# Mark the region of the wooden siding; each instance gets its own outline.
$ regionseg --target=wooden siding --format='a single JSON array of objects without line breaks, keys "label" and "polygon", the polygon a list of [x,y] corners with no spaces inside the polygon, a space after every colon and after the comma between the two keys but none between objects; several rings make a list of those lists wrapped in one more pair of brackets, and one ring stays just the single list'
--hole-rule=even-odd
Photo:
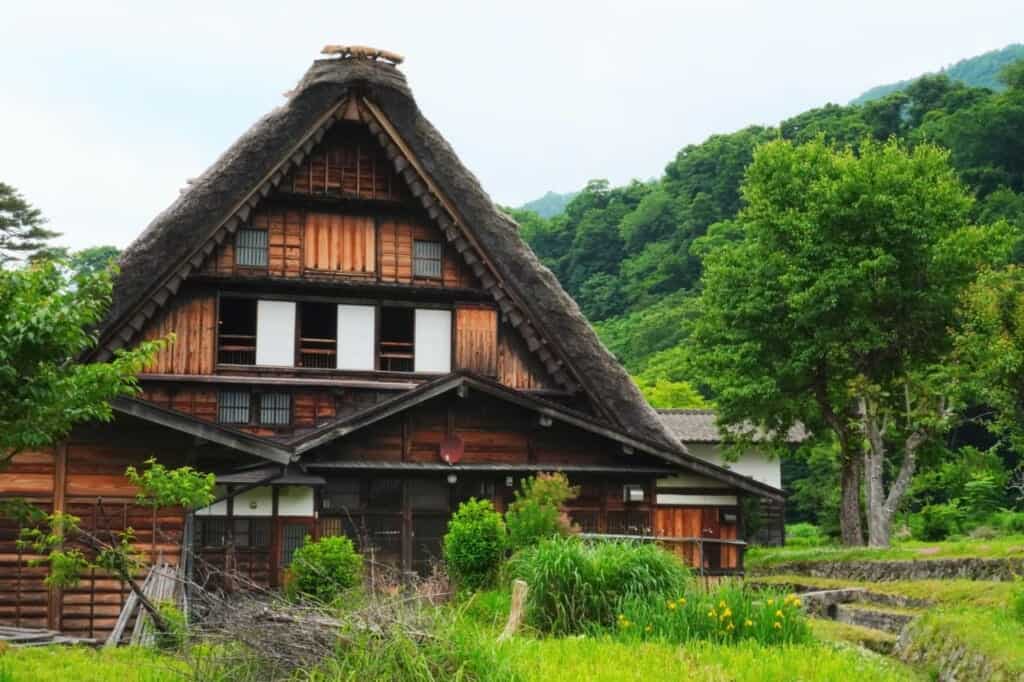
[{"label": "wooden siding", "polygon": [[173,332],[175,339],[158,352],[153,361],[144,371],[148,373],[191,374],[213,374],[215,358],[214,344],[216,324],[216,302],[213,294],[182,294],[153,319],[143,331],[142,338],[147,341],[163,338]]},{"label": "wooden siding", "polygon": [[375,228],[373,218],[365,216],[352,216],[315,212],[309,212],[305,217],[303,264],[306,270],[317,271],[317,274],[334,274],[346,276],[372,276],[376,269],[376,249]]},{"label": "wooden siding", "polygon": [[537,389],[553,389],[558,387],[552,378],[534,354],[530,352],[525,343],[514,328],[503,324],[499,334],[497,365],[497,374],[499,382],[509,387],[522,390]]},{"label": "wooden siding", "polygon": [[[171,409],[210,422],[218,422],[218,389],[209,387],[183,386],[178,385],[168,386],[151,384],[143,386],[142,398],[167,409]],[[284,391],[292,395],[292,420],[291,429],[313,428],[333,419],[338,413],[335,396],[327,390],[305,389],[293,389],[266,387],[267,391]],[[278,433],[283,429],[262,428],[258,426],[232,425],[233,427],[262,435],[272,435]],[[224,390],[248,390],[246,386],[226,385]],[[253,390],[260,390],[257,385]]]},{"label": "wooden siding", "polygon": [[493,377],[497,375],[498,355],[497,324],[497,314],[494,308],[476,306],[457,306],[455,318],[455,363],[457,369],[468,370],[486,376]]},{"label": "wooden siding", "polygon": [[[738,524],[710,523],[705,522],[709,515],[717,515],[720,510],[716,507],[657,507],[654,512],[654,532],[655,536],[687,538],[712,537],[733,540],[738,538]],[[731,569],[738,568],[738,551],[736,547],[720,546],[709,543],[705,545],[704,556],[705,569]],[[677,554],[691,566],[700,567],[700,549],[696,543],[688,544],[666,543],[667,547]],[[718,528],[718,534],[705,534],[705,528]]]},{"label": "wooden siding", "polygon": [[383,150],[363,126],[338,123],[302,165],[296,168],[282,184],[286,190],[297,194],[385,201],[401,201],[409,196],[405,183],[397,174]]}]

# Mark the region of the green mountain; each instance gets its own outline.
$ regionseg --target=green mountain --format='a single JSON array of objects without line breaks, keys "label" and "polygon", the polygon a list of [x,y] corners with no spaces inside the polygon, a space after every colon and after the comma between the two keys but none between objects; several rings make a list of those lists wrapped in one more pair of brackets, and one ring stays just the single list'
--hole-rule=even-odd
[{"label": "green mountain", "polygon": [[[1006,73],[1008,89],[971,87],[945,73],[914,80],[902,92],[856,105],[829,104],[799,114],[773,127],[754,126],[718,135],[678,151],[660,178],[614,187],[604,180],[594,180],[569,200],[563,210],[547,218],[530,212],[513,210],[521,225],[521,234],[579,304],[607,346],[637,378],[651,400],[656,400],[659,381],[672,390],[687,379],[684,359],[688,332],[694,314],[692,303],[700,285],[703,255],[725,241],[743,237],[734,219],[743,205],[741,183],[757,146],[778,137],[800,144],[821,135],[838,144],[857,146],[867,136],[883,141],[894,135],[911,144],[928,139],[949,149],[951,161],[978,199],[971,219],[987,225],[1001,218],[1024,227],[1024,64],[1022,60]],[[984,63],[989,70],[997,58],[987,56],[957,64],[958,73],[966,73]]]},{"label": "green mountain", "polygon": [[544,218],[550,218],[563,212],[568,204],[579,192],[573,192],[561,194],[549,191],[546,194],[539,198],[526,203],[518,208],[524,210],[532,211]]},{"label": "green mountain", "polygon": [[[945,75],[954,81],[958,81],[970,87],[987,88],[999,91],[1005,87],[997,78],[1002,68],[1011,63],[1024,58],[1024,44],[1012,44],[1007,47],[962,60],[937,72]],[[891,93],[904,90],[921,77],[873,87],[851,101],[850,104],[863,104],[870,101],[880,99]]]}]

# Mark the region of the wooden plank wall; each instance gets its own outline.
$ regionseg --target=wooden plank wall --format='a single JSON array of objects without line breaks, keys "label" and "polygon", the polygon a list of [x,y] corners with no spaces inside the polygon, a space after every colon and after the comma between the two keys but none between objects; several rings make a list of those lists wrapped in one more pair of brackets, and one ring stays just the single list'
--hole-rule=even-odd
[{"label": "wooden plank wall", "polygon": [[479,306],[457,306],[455,320],[455,363],[457,369],[468,370],[489,377],[497,376],[498,354],[498,339],[497,314],[495,308]]},{"label": "wooden plank wall", "polygon": [[[169,386],[151,383],[144,384],[141,398],[165,408],[178,411],[208,422],[216,422],[218,418],[218,388],[192,385],[179,385]],[[293,404],[293,428],[299,429],[316,427],[334,418],[337,413],[336,396],[328,390],[306,389],[271,389],[291,392]],[[271,435],[279,432],[269,429],[252,428],[235,425],[235,428]]]},{"label": "wooden plank wall", "polygon": [[200,274],[245,277],[280,277],[289,278],[302,276],[302,251],[305,220],[305,211],[294,209],[259,208],[253,215],[251,225],[254,229],[268,230],[268,264],[266,268],[237,266],[235,260],[235,247],[233,238],[229,238],[217,247],[201,268]]},{"label": "wooden plank wall", "polygon": [[[654,516],[654,534],[663,537],[702,537],[703,523],[703,514],[708,513],[708,509],[697,507],[666,507],[655,507]],[[698,567],[700,562],[699,549],[696,544],[666,544],[668,549],[676,553],[691,566]],[[738,568],[738,550],[734,547],[723,547],[719,550],[708,545],[709,551],[721,551],[721,568]],[[737,539],[738,534],[737,524],[720,524],[720,539]],[[717,508],[713,508],[711,513],[717,513]]]},{"label": "wooden plank wall", "polygon": [[409,193],[404,181],[398,176],[389,160],[380,146],[364,127],[353,127],[342,124],[335,128],[311,154],[307,160],[292,172],[281,185],[293,193],[320,196],[331,196],[386,201],[400,201],[408,197]]},{"label": "wooden plank wall", "polygon": [[497,365],[497,374],[499,382],[509,387],[522,390],[559,388],[534,354],[530,352],[518,332],[507,325],[503,324],[499,333]]},{"label": "wooden plank wall", "polygon": [[376,270],[376,245],[374,220],[367,216],[354,216],[315,212],[309,212],[305,217],[303,264],[306,270],[322,271],[326,273],[353,276],[372,276]]},{"label": "wooden plank wall", "polygon": [[170,333],[174,333],[176,338],[158,353],[151,364],[144,371],[148,373],[192,374],[213,374],[215,359],[216,300],[212,294],[187,294],[181,294],[153,319],[149,323],[141,336],[145,340],[164,338]]}]

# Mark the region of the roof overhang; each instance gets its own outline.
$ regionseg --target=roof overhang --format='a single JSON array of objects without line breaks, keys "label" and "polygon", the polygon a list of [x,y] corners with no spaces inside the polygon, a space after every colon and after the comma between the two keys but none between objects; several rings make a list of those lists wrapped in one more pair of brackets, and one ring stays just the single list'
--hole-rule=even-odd
[{"label": "roof overhang", "polygon": [[280,464],[287,464],[294,459],[292,450],[287,447],[275,444],[263,439],[213,423],[203,421],[181,413],[162,408],[145,401],[132,398],[118,398],[110,403],[114,411],[197,437],[216,444]]}]

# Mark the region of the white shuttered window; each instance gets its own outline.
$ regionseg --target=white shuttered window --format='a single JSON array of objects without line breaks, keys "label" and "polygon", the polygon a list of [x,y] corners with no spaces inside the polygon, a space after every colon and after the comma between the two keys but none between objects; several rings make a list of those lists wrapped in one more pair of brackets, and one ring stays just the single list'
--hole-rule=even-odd
[{"label": "white shuttered window", "polygon": [[447,373],[451,371],[451,310],[442,310],[416,309],[415,314],[415,372]]},{"label": "white shuttered window", "polygon": [[339,304],[337,316],[337,368],[349,370],[375,370],[374,343],[376,330],[375,317],[376,307],[368,306]]},{"label": "white shuttered window", "polygon": [[257,309],[256,365],[293,366],[295,353],[295,302],[271,301],[259,300]]}]

